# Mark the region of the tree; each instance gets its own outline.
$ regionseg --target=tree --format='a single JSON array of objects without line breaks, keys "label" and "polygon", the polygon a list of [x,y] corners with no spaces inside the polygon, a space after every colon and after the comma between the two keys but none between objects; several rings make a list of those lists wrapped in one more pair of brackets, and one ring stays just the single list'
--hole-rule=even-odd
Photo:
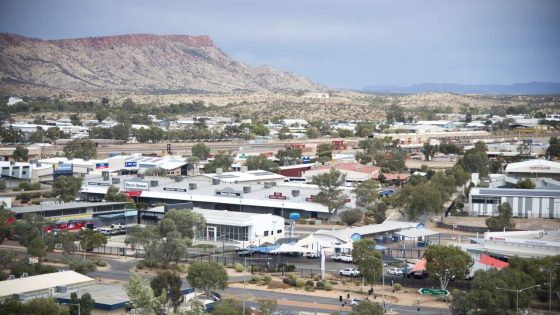
[{"label": "tree", "polygon": [[356,184],[353,190],[356,196],[356,200],[358,205],[362,207],[368,207],[372,204],[378,200],[379,196],[377,190],[379,186],[377,181],[369,179]]},{"label": "tree", "polygon": [[404,109],[400,106],[396,104],[392,104],[386,111],[386,119],[388,124],[392,124],[395,122],[405,122],[405,120]]},{"label": "tree", "polygon": [[15,149],[12,154],[12,158],[16,161],[18,162],[27,161],[28,159],[28,154],[29,150],[26,148],[22,146],[18,145]]},{"label": "tree", "polygon": [[498,206],[497,212],[498,212],[497,216],[491,217],[486,219],[486,224],[489,229],[493,231],[511,230],[515,228],[515,222],[513,219],[513,215],[511,206],[506,202]]},{"label": "tree", "polygon": [[274,162],[263,155],[259,155],[255,156],[250,156],[246,159],[245,164],[246,167],[247,165],[248,170],[263,170],[273,172],[277,172],[278,170],[278,165]]},{"label": "tree", "polygon": [[549,139],[549,146],[546,151],[547,156],[550,158],[555,158],[560,156],[560,140],[555,136],[554,136]]},{"label": "tree", "polygon": [[46,246],[41,237],[37,236],[31,240],[27,247],[27,253],[33,257],[38,257],[40,262],[43,260],[41,259],[47,255],[46,249]]},{"label": "tree", "polygon": [[258,308],[257,315],[272,315],[276,312],[277,306],[277,301],[273,299],[268,299],[264,298],[262,299],[258,299]]},{"label": "tree", "polygon": [[70,296],[70,303],[69,305],[70,315],[91,315],[93,309],[95,305],[95,301],[88,292],[85,292],[79,299],[76,292],[72,292]]},{"label": "tree", "polygon": [[451,293],[452,297],[450,307],[451,314],[458,315],[469,315],[472,306],[469,300],[468,295],[466,292],[458,290],[459,289],[454,289]]},{"label": "tree", "polygon": [[104,120],[110,116],[110,111],[102,106],[95,111],[95,116],[96,120],[100,123]]},{"label": "tree", "polygon": [[72,114],[70,117],[70,118],[72,125],[77,126],[82,126],[82,123],[80,118],[78,114]]},{"label": "tree", "polygon": [[291,137],[289,128],[286,126],[284,126],[279,130],[278,137],[281,141],[282,140],[290,139]]},{"label": "tree", "polygon": [[331,144],[326,143],[322,143],[317,146],[317,156],[319,161],[323,163],[332,160],[332,155],[333,145]]},{"label": "tree", "polygon": [[66,202],[74,200],[78,194],[81,188],[82,177],[66,176],[60,176],[53,182],[51,194]]},{"label": "tree", "polygon": [[17,256],[16,252],[12,250],[8,250],[2,249],[0,251],[0,266],[2,266],[4,270],[5,268],[6,270],[7,266],[11,264],[12,260],[16,258]]},{"label": "tree", "polygon": [[81,232],[80,233],[80,247],[85,250],[89,252],[96,248],[103,246],[107,244],[107,237],[104,235],[98,232],[94,232],[93,230],[87,229]]},{"label": "tree", "polygon": [[165,214],[164,219],[168,219],[172,220],[175,224],[177,232],[180,232],[182,237],[185,238],[193,239],[196,233],[204,230],[206,223],[204,216],[191,210],[183,210],[171,209]]},{"label": "tree", "polygon": [[63,150],[64,154],[68,157],[81,158],[96,158],[97,154],[96,144],[92,141],[88,139],[74,139],[66,144]]},{"label": "tree", "polygon": [[129,200],[127,196],[120,192],[120,190],[117,186],[111,185],[107,190],[106,194],[104,198],[106,201],[111,202],[125,202]]},{"label": "tree", "polygon": [[59,139],[67,137],[66,136],[66,134],[57,127],[52,127],[47,129],[45,136],[52,141],[55,141]]},{"label": "tree", "polygon": [[364,282],[372,286],[375,281],[383,272],[383,260],[380,252],[375,250],[375,241],[371,239],[364,239],[353,242],[352,257],[353,264],[356,265],[361,274],[364,278]]},{"label": "tree", "polygon": [[433,245],[428,247],[425,252],[426,264],[426,269],[429,275],[434,278],[439,280],[441,289],[446,289],[450,280],[454,278],[463,279],[468,272],[473,262],[470,255],[459,247],[442,245]]},{"label": "tree", "polygon": [[227,285],[228,276],[226,271],[223,266],[217,263],[195,262],[189,266],[188,271],[187,280],[192,287],[203,290],[209,298],[211,290],[220,289],[224,290]]},{"label": "tree", "polygon": [[298,148],[287,148],[289,149],[282,150],[282,149],[277,152],[276,157],[279,161],[279,165],[287,165],[291,163],[295,163],[297,164],[301,163],[302,154],[302,150]]},{"label": "tree", "polygon": [[524,189],[535,189],[536,185],[535,184],[532,180],[528,178],[524,178],[524,179],[518,181],[514,186],[515,188]]},{"label": "tree", "polygon": [[15,214],[8,210],[4,208],[4,204],[0,202],[0,244],[2,244],[5,239],[9,236],[10,236],[12,228],[11,225],[12,221],[15,220]]},{"label": "tree", "polygon": [[205,144],[203,143],[198,143],[192,147],[191,151],[193,156],[195,156],[201,160],[206,160],[211,151],[211,148]]},{"label": "tree", "polygon": [[234,159],[230,152],[227,152],[221,151],[219,152],[214,157],[214,159],[204,166],[204,172],[207,173],[215,173],[219,167],[220,168],[221,168],[223,172],[231,171],[230,170],[233,163]]},{"label": "tree", "polygon": [[379,224],[383,223],[386,219],[386,212],[388,208],[387,203],[383,202],[379,202],[373,206],[372,213],[374,219],[377,224]]},{"label": "tree", "polygon": [[356,125],[356,136],[361,137],[367,137],[373,134],[374,128],[375,128],[374,124],[367,122],[361,122]]},{"label": "tree", "polygon": [[255,125],[252,125],[251,129],[252,133],[258,136],[268,136],[270,132],[268,128],[261,123],[259,123]]},{"label": "tree", "polygon": [[427,213],[440,213],[443,208],[443,201],[441,193],[435,189],[433,185],[429,182],[421,183],[415,186],[410,185],[406,185],[396,194],[392,200],[394,206],[400,208],[402,214],[407,216],[410,220],[415,220],[420,216]]},{"label": "tree", "polygon": [[77,234],[66,230],[62,230],[55,233],[49,233],[45,238],[48,250],[51,251],[55,248],[56,244],[62,244],[63,253],[66,255],[72,255],[77,249],[75,242],[77,239]]},{"label": "tree", "polygon": [[181,290],[181,286],[182,282],[180,276],[175,273],[168,270],[157,273],[159,274],[151,280],[150,285],[152,289],[155,296],[161,296],[164,292],[168,292],[168,298],[170,302],[174,309],[174,312],[177,312],[178,308],[183,301],[184,300],[182,291]]},{"label": "tree", "polygon": [[311,126],[306,129],[306,134],[308,139],[315,139],[320,137],[320,132],[318,128],[314,127]]},{"label": "tree", "polygon": [[54,298],[37,298],[31,299],[25,302],[18,301],[13,298],[9,298],[3,302],[0,306],[0,314],[13,315],[25,314],[34,315],[69,315],[68,309],[66,306],[60,305],[56,302]]},{"label": "tree", "polygon": [[213,309],[212,314],[217,315],[237,315],[241,314],[243,315],[243,307],[240,301],[236,299],[232,298],[224,298],[219,301],[215,306],[214,311]]},{"label": "tree", "polygon": [[351,209],[340,212],[339,215],[340,220],[349,226],[353,225],[354,223],[359,222],[362,218],[363,214],[361,210],[355,209]]},{"label": "tree", "polygon": [[384,313],[383,307],[380,303],[374,302],[367,300],[362,300],[356,305],[352,306],[352,311],[348,314],[351,315],[383,315]]},{"label": "tree", "polygon": [[32,143],[40,143],[44,142],[45,133],[41,127],[37,127],[36,131],[32,132],[29,136],[29,141]]},{"label": "tree", "polygon": [[167,170],[163,168],[159,167],[154,167],[146,170],[144,174],[147,176],[158,176],[162,177],[167,175]]},{"label": "tree", "polygon": [[147,315],[156,313],[160,313],[162,307],[167,299],[165,291],[159,296],[155,296],[146,279],[143,278],[133,273],[126,284],[124,286],[126,292],[130,300],[129,305],[133,307],[138,313]]},{"label": "tree", "polygon": [[331,168],[329,172],[316,175],[312,177],[312,183],[319,186],[320,192],[315,197],[314,201],[327,207],[330,213],[332,213],[337,209],[346,204],[347,197],[340,187],[345,183],[345,175],[338,171]]}]

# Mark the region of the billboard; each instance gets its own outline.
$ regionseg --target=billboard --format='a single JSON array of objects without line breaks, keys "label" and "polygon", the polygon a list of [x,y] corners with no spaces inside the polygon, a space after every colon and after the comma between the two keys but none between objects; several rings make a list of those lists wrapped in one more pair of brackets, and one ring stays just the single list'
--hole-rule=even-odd
[{"label": "billboard", "polygon": [[149,183],[144,181],[124,181],[124,188],[126,189],[145,190],[149,190]]},{"label": "billboard", "polygon": [[96,163],[95,166],[96,169],[102,169],[109,168],[109,163],[107,162],[104,162],[100,163]]},{"label": "billboard", "polygon": [[125,161],[125,167],[137,167],[138,165],[136,161]]}]

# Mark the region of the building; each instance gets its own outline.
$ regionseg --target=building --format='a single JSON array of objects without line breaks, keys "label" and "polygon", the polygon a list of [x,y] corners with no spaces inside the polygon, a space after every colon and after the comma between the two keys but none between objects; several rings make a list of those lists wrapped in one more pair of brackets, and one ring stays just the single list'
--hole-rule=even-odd
[{"label": "building", "polygon": [[357,163],[341,163],[337,164],[321,166],[307,171],[302,175],[310,182],[311,182],[313,176],[329,172],[331,168],[340,172],[346,176],[346,181],[347,185],[351,185],[357,182],[362,182],[366,180],[372,179],[379,175],[380,171],[380,168],[375,166],[368,166]]},{"label": "building", "polygon": [[176,176],[187,175],[188,171],[188,164],[185,158],[180,156],[152,157],[124,155],[117,155],[107,159],[108,165],[107,171],[119,171],[120,173],[127,174],[145,173],[148,169],[160,168],[165,170],[167,176]]},{"label": "building", "polygon": [[[107,221],[114,221],[110,223],[129,221],[127,222],[136,222],[136,211],[128,208],[128,203],[124,202],[70,202],[66,203],[62,202],[52,202],[46,201],[38,205],[34,205],[21,207],[12,207],[11,211],[15,213],[17,219],[22,218],[24,214],[33,214],[40,215],[49,220],[67,221],[70,220],[83,220],[94,221],[94,224],[99,226],[108,225]],[[131,216],[134,218],[126,219]]]},{"label": "building", "polygon": [[[225,177],[218,177],[228,173],[218,174],[213,174],[209,177],[205,176],[183,177],[168,177],[123,175],[87,176],[81,190],[81,198],[86,200],[93,199],[102,199],[110,185],[114,185],[137,201],[141,201],[153,205],[160,203],[170,204],[189,202],[193,202],[194,207],[215,210],[223,210],[256,213],[269,213],[287,218],[291,212],[299,212],[301,217],[322,218],[330,218],[331,215],[326,207],[313,201],[320,190],[315,185],[295,186],[284,184],[284,176],[262,171],[256,171],[263,173],[262,177],[256,174],[248,175],[243,172],[237,172]],[[348,193],[347,205],[351,207],[355,204],[355,197]],[[273,181],[278,177],[279,182]],[[245,181],[247,175],[249,179]]]},{"label": "building", "polygon": [[557,162],[540,159],[531,160],[515,163],[511,163],[506,166],[505,172],[507,176],[521,178],[527,178],[546,177],[555,179],[560,181],[560,162]]},{"label": "building", "polygon": [[215,173],[203,174],[203,176],[209,178],[214,182],[218,182],[244,184],[261,184],[265,182],[273,183],[273,182],[278,184],[284,182],[285,176],[274,173],[268,171],[260,170],[255,170],[251,171],[229,172],[219,172]]},{"label": "building", "polygon": [[472,188],[469,195],[469,214],[475,216],[496,216],[499,205],[506,202],[511,206],[514,217],[529,218],[560,218],[560,190],[530,189],[498,189]]},{"label": "building", "polygon": [[420,147],[426,142],[430,141],[431,139],[446,140],[452,143],[455,142],[466,142],[470,141],[474,143],[479,140],[486,139],[492,134],[486,131],[480,131],[470,130],[468,131],[436,131],[416,132],[402,133],[374,134],[374,137],[384,138],[389,136],[393,139],[398,140],[400,145],[413,145]]},{"label": "building", "polygon": [[95,279],[94,279],[73,271],[63,271],[59,272],[45,274],[27,277],[23,276],[19,278],[9,277],[8,280],[0,281],[0,300],[4,300],[8,298],[14,297],[18,300],[43,296],[51,296],[57,292],[65,292],[69,289],[82,287],[86,285],[95,283]]}]

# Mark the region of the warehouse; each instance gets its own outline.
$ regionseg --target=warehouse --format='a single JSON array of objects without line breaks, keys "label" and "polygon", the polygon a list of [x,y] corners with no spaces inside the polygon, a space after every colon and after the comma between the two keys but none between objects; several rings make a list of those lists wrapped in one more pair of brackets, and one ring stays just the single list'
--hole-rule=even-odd
[{"label": "warehouse", "polygon": [[545,177],[560,180],[560,163],[541,159],[536,159],[515,163],[508,164],[505,170],[506,175],[511,177],[522,178],[528,178]]},{"label": "warehouse", "polygon": [[560,218],[560,191],[556,190],[530,189],[494,189],[472,188],[469,197],[469,214],[475,216],[493,216],[497,215],[498,206],[503,203],[507,203],[511,206],[514,217],[529,218]]},{"label": "warehouse", "polygon": [[3,300],[7,298],[14,297],[19,300],[36,297],[40,295],[52,295],[56,292],[65,292],[69,289],[76,288],[95,283],[94,279],[73,271],[62,271],[58,272],[45,274],[28,277],[24,276],[17,278],[10,276],[8,280],[0,281],[0,300]]}]

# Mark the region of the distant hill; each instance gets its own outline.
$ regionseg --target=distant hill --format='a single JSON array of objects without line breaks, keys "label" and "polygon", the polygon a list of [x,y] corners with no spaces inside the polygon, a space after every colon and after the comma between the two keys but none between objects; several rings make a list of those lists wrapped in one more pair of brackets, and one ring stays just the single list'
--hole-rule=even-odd
[{"label": "distant hill", "polygon": [[411,94],[429,92],[442,92],[464,94],[477,94],[500,95],[560,95],[560,83],[538,82],[531,82],[529,83],[520,83],[508,85],[500,85],[496,84],[488,85],[469,85],[438,83],[424,83],[405,87],[388,85],[372,86],[367,86],[362,90],[366,92],[385,93]]},{"label": "distant hill", "polygon": [[4,94],[46,96],[62,93],[86,93],[93,94],[98,92],[154,94],[197,93],[274,92],[294,91],[324,90],[325,88],[305,78],[292,73],[279,71],[268,67],[252,67],[236,61],[216,47],[208,36],[136,34],[128,35],[57,40],[42,40],[4,33],[0,35],[0,93]]}]

